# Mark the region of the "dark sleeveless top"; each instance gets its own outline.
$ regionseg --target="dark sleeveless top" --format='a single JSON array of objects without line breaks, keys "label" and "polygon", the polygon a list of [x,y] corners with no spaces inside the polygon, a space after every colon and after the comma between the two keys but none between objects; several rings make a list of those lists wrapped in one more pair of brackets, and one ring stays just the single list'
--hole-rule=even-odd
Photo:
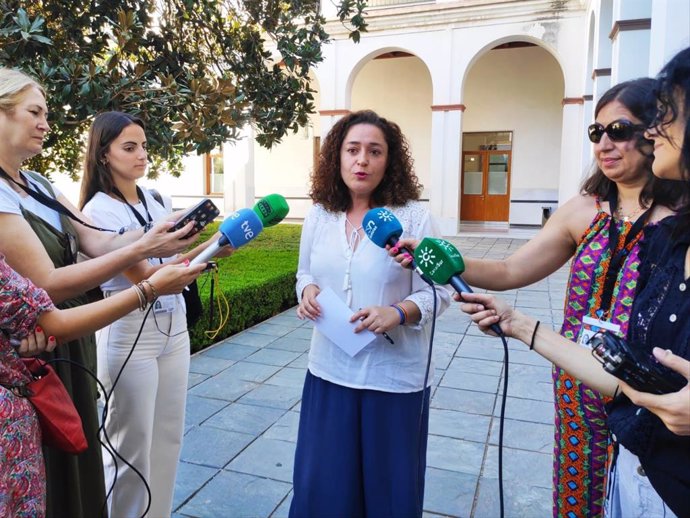
[{"label": "dark sleeveless top", "polygon": [[[53,352],[42,355],[45,360],[65,359],[52,364],[72,398],[81,417],[89,447],[87,451],[79,455],[72,455],[44,446],[47,483],[47,517],[94,518],[107,515],[104,511],[105,487],[100,445],[98,437],[97,383],[78,365],[84,366],[95,374],[97,369],[95,336],[89,335],[80,339],[60,344]],[[70,220],[66,216],[60,215],[63,231],[58,230],[38,216],[22,207],[22,215],[37,235],[56,268],[70,265],[77,259],[71,251],[79,248],[78,236]],[[57,304],[60,309],[72,308],[88,303],[85,294]],[[37,173],[25,172],[35,181],[46,187],[54,198],[55,194],[50,183]]]}]

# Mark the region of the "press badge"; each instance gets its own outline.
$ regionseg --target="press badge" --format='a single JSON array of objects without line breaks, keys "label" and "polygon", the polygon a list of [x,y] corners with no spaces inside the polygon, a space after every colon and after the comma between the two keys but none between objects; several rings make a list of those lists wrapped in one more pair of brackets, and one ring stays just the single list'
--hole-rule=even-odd
[{"label": "press badge", "polygon": [[153,309],[156,314],[166,313],[170,313],[174,312],[177,304],[176,297],[175,295],[166,295],[164,296],[158,297],[154,303]]},{"label": "press badge", "polygon": [[589,341],[593,335],[602,330],[606,330],[618,335],[620,331],[620,325],[609,322],[610,321],[603,320],[589,316],[585,316],[583,319],[583,323],[578,341],[579,344],[589,349],[591,349]]}]

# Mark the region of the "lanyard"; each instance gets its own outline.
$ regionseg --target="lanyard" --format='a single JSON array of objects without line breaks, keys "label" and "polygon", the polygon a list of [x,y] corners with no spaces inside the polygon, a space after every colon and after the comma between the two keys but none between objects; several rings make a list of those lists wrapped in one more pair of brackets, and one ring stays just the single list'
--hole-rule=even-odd
[{"label": "lanyard", "polygon": [[[16,181],[0,167],[0,176],[20,187],[23,190],[30,196],[43,205],[77,222],[86,227],[96,230],[106,232],[115,232],[114,230],[97,227],[89,224],[83,221],[72,213],[70,210],[57,200],[47,195],[40,191],[32,189]],[[25,178],[27,185],[31,185],[31,182]]]},{"label": "lanyard", "polygon": [[137,194],[139,200],[142,204],[146,213],[147,219],[148,221],[144,220],[143,216],[129,203],[121,192],[117,187],[112,187],[112,192],[122,200],[122,202],[126,204],[134,215],[139,223],[142,227],[146,227],[147,223],[152,223],[153,220],[149,211],[147,205],[144,194],[143,193],[139,186],[136,186],[136,190]]},{"label": "lanyard", "polygon": [[618,273],[623,263],[633,247],[635,240],[641,233],[649,218],[654,203],[644,212],[639,217],[634,223],[625,238],[624,246],[616,252],[619,236],[619,231],[618,226],[614,220],[614,215],[617,209],[618,193],[615,186],[609,190],[608,200],[611,214],[609,225],[609,236],[608,247],[611,254],[611,258],[606,272],[600,308],[604,315],[608,314],[611,304],[613,296],[613,292]]}]

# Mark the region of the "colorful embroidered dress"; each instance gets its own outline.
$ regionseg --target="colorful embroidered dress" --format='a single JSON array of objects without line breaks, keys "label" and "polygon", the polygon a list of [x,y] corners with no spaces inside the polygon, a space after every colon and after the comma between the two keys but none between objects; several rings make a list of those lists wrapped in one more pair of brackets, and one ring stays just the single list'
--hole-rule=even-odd
[{"label": "colorful embroidered dress", "polygon": [[[0,385],[0,516],[40,518],[44,516],[46,501],[46,483],[39,425],[32,404],[26,399]],[[45,292],[17,274],[4,262],[4,257],[0,255],[0,340],[0,383],[9,386],[25,385],[30,379],[30,375],[21,361],[16,351],[9,341],[10,337],[23,338],[35,328],[38,317],[42,312],[54,308],[52,303]]]},{"label": "colorful embroidered dress", "polygon": [[[606,487],[609,441],[604,399],[595,391],[571,377],[558,367],[553,371],[555,414],[553,517],[575,518],[598,517],[602,515]],[[601,207],[597,199],[597,214],[580,241],[571,265],[569,282],[567,286],[563,325],[560,334],[573,341],[577,341],[582,327],[582,320],[587,315],[597,318],[596,313],[601,304],[605,276],[611,257],[608,240],[610,216]],[[626,334],[638,275],[640,234],[628,244],[629,253],[620,268],[613,291],[608,321],[619,325],[621,333]],[[621,249],[633,223],[613,220],[619,225],[619,238],[616,250]]]}]

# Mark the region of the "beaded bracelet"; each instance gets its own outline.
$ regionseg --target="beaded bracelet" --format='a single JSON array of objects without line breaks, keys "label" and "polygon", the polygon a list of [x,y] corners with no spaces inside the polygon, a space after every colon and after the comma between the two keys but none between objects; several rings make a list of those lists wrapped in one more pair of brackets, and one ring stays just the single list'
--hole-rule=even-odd
[{"label": "beaded bracelet", "polygon": [[401,307],[395,304],[391,304],[390,307],[396,309],[399,315],[399,319],[400,319],[399,325],[404,325],[406,318],[405,320],[405,315],[402,310]]}]

